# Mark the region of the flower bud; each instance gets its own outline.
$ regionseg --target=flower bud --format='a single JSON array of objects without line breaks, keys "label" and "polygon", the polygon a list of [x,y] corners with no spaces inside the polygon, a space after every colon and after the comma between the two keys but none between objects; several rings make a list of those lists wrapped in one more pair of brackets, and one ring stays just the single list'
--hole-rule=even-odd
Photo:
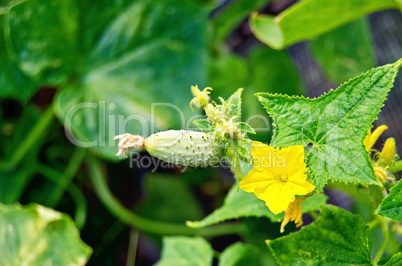
[{"label": "flower bud", "polygon": [[208,103],[211,97],[207,96],[211,93],[209,91],[213,89],[209,87],[205,88],[202,92],[198,89],[198,86],[192,86],[191,89],[194,96],[193,100],[190,102],[190,106],[192,110],[192,104],[196,105],[197,107],[204,108]]},{"label": "flower bud", "polygon": [[366,147],[366,151],[370,152],[375,143],[378,139],[381,134],[388,128],[386,125],[381,125],[375,129],[373,133],[369,130],[367,135],[363,142]]},{"label": "flower bud", "polygon": [[396,151],[396,146],[394,138],[391,138],[387,139],[381,152],[379,156],[379,161],[380,165],[384,166],[389,166],[394,162]]}]

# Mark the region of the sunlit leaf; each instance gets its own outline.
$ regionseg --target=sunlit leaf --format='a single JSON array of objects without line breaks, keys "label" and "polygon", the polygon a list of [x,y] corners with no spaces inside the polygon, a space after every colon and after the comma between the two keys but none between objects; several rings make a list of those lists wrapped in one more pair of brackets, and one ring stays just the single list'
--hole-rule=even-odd
[{"label": "sunlit leaf", "polygon": [[365,265],[371,265],[371,239],[368,227],[363,222],[359,216],[351,214],[340,208],[328,205],[323,208],[317,221],[303,228],[298,232],[273,240],[267,241],[268,245],[278,262],[282,265],[291,265],[295,264],[302,265],[342,264]]},{"label": "sunlit leaf", "polygon": [[89,258],[92,252],[91,248],[84,243],[79,237],[79,233],[71,219],[67,216],[63,214],[36,204],[32,204],[25,207],[18,204],[14,205],[6,205],[0,204],[0,247],[1,253],[0,260],[0,264],[5,265],[43,265],[47,264],[54,265],[84,265]]},{"label": "sunlit leaf", "polygon": [[336,90],[331,91],[320,98],[313,99],[301,97],[291,97],[284,95],[262,93],[257,95],[262,104],[275,121],[275,133],[271,145],[275,147],[285,147],[295,145],[302,145],[306,146],[311,143],[312,147],[307,154],[307,165],[312,174],[317,191],[321,191],[328,180],[335,180],[345,182],[353,182],[368,185],[381,184],[375,175],[366,150],[363,144],[363,140],[381,108],[389,91],[393,85],[394,79],[402,62],[401,60],[395,63],[373,69],[362,75],[353,79],[342,85]]},{"label": "sunlit leaf", "polygon": [[250,23],[251,31],[264,43],[275,49],[282,49],[294,43],[312,38],[353,21],[358,18],[376,11],[393,8],[398,8],[400,5],[394,0],[370,1],[372,0],[340,0],[336,1],[328,0],[303,0],[290,7],[277,16],[260,15],[255,13],[251,16]]},{"label": "sunlit leaf", "polygon": [[165,237],[163,241],[163,247],[161,255],[161,259],[157,262],[156,266],[186,265],[211,266],[212,265],[213,251],[210,245],[207,241],[200,237],[193,237],[175,236],[173,237]]}]

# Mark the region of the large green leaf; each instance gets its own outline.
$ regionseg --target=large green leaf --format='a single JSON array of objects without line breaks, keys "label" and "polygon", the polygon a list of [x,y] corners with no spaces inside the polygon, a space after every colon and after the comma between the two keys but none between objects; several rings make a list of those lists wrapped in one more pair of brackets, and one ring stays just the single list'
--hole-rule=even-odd
[{"label": "large green leaf", "polygon": [[[201,5],[196,6],[187,1],[153,1],[143,0],[136,2],[113,20],[102,36],[91,54],[87,69],[81,83],[63,90],[58,96],[54,104],[59,120],[72,124],[70,129],[77,140],[88,142],[83,146],[91,147],[98,154],[108,159],[115,159],[116,145],[113,136],[127,132],[148,136],[151,130],[186,127],[182,120],[192,114],[188,104],[191,99],[190,85],[197,84],[204,87],[207,78],[206,67],[207,51],[205,42],[207,31],[208,10]],[[162,106],[152,106],[153,103],[161,103]]]},{"label": "large green leaf", "polygon": [[261,41],[275,49],[282,49],[290,45],[300,41],[310,39],[319,35],[346,24],[360,17],[373,12],[391,8],[397,8],[401,5],[395,0],[383,0],[379,1],[365,0],[340,0],[336,1],[330,0],[304,0],[295,4],[276,17],[263,15],[253,14],[250,21],[250,26],[252,31]]},{"label": "large green leaf", "polygon": [[0,261],[0,265],[84,265],[89,258],[92,252],[91,248],[81,241],[79,234],[73,222],[68,216],[45,207],[39,205],[33,204],[23,207],[19,204],[13,205],[6,205],[0,204],[0,248],[1,252]]},{"label": "large green leaf", "polygon": [[230,96],[235,89],[241,88],[245,88],[245,92],[249,91],[247,87],[249,76],[246,60],[243,58],[235,54],[223,51],[218,51],[211,59],[208,66],[209,72],[209,77],[208,86],[213,88],[212,94],[217,97],[218,96],[225,98]]},{"label": "large green leaf", "polygon": [[275,121],[275,132],[271,145],[275,147],[285,147],[295,145],[302,145],[307,146],[310,142],[312,146],[307,155],[307,163],[309,170],[312,174],[317,191],[322,191],[323,187],[329,179],[345,182],[355,182],[366,185],[375,184],[381,184],[375,175],[366,150],[363,144],[363,140],[381,108],[388,92],[391,88],[395,77],[402,62],[401,60],[395,63],[376,68],[342,85],[336,90],[331,91],[320,98],[312,99],[301,97],[290,97],[285,95],[257,94],[258,98]]},{"label": "large green leaf", "polygon": [[29,76],[36,79],[50,71],[57,69],[64,66],[74,69],[75,57],[77,53],[77,44],[78,40],[77,30],[79,25],[77,20],[78,12],[75,0],[60,0],[50,1],[28,0],[11,6],[6,18],[6,24],[9,29],[6,33],[6,39],[10,44],[10,51],[18,61],[18,65],[21,70]]},{"label": "large green leaf", "polygon": [[193,237],[176,236],[172,237],[165,237],[163,241],[163,247],[162,251],[161,258],[157,263],[156,266],[187,265],[208,266],[212,265],[213,251],[210,245],[207,241],[200,237]]},{"label": "large green leaf", "polygon": [[83,0],[79,1],[76,1],[79,12],[78,16],[79,24],[79,29],[78,27],[80,41],[78,43],[79,51],[81,54],[86,56],[96,45],[99,40],[107,27],[111,21],[127,8],[134,1],[130,0],[99,0],[95,1],[87,0]]},{"label": "large green leaf", "polygon": [[[283,213],[275,215],[268,209],[264,202],[257,198],[254,194],[246,192],[240,189],[236,183],[231,189],[225,199],[223,206],[217,209],[212,213],[200,221],[192,222],[187,222],[187,225],[191,227],[198,228],[222,222],[227,220],[245,217],[265,217],[269,219],[273,222],[280,222],[283,218]],[[307,212],[320,209],[320,206],[326,202],[327,197],[323,194],[315,194],[302,203],[302,208],[303,212]]]},{"label": "large green leaf", "polygon": [[214,18],[212,25],[213,25],[215,32],[215,36],[218,42],[222,42],[225,38],[229,34],[244,20],[251,11],[256,10],[270,2],[270,0],[238,0],[233,2]]},{"label": "large green leaf", "polygon": [[301,95],[305,94],[300,75],[288,51],[276,51],[266,47],[260,47],[252,51],[249,56],[249,62],[248,62],[251,74],[250,82],[255,91],[259,91],[292,95]]},{"label": "large green leaf", "polygon": [[310,42],[310,49],[313,55],[328,78],[333,82],[338,83],[343,82],[368,70],[375,66],[374,49],[372,44],[369,26],[366,18],[361,18],[347,25],[325,34]]},{"label": "large green leaf", "polygon": [[12,98],[24,102],[28,101],[32,95],[33,95],[37,88],[36,84],[20,71],[17,66],[15,62],[11,60],[9,56],[9,52],[4,38],[4,25],[5,15],[0,13],[0,78],[0,98]]},{"label": "large green leaf", "polygon": [[391,187],[390,193],[383,201],[379,207],[377,211],[377,213],[389,218],[390,218],[399,222],[402,222],[402,183],[400,180],[397,185],[392,188]]},{"label": "large green leaf", "polygon": [[278,262],[282,265],[343,265],[371,265],[371,254],[370,250],[371,244],[371,239],[369,229],[363,222],[359,216],[351,214],[340,208],[334,206],[326,205],[322,210],[318,219],[312,224],[303,228],[298,232],[273,240],[268,241],[268,245]]}]

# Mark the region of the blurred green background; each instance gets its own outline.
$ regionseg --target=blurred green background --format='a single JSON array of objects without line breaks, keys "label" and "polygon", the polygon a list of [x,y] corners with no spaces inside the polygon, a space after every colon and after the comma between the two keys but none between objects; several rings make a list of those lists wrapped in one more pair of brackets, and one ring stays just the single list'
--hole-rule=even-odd
[{"label": "blurred green background", "polygon": [[[116,157],[117,143],[112,137],[126,132],[141,134],[147,136],[159,130],[188,128],[193,125],[181,122],[181,113],[187,122],[195,113],[188,107],[191,99],[190,86],[213,87],[212,98],[227,97],[239,88],[244,88],[242,121],[248,121],[258,132],[252,139],[269,142],[272,132],[269,117],[253,95],[257,91],[317,97],[351,78],[376,66],[394,62],[402,57],[402,16],[399,10],[386,10],[350,20],[313,38],[276,51],[258,41],[250,29],[248,18],[253,9],[265,14],[276,15],[293,5],[296,1],[239,0],[235,1],[159,0],[100,0],[0,1],[0,202],[7,204],[18,202],[22,204],[35,203],[50,207],[70,215],[80,230],[82,240],[94,250],[87,265],[130,265],[135,261],[137,265],[148,265],[156,262],[160,255],[161,235],[138,232],[110,211],[90,177],[98,174],[107,179],[111,191],[125,207],[144,217],[160,221],[182,223],[188,220],[199,220],[220,206],[234,181],[228,169],[190,169],[182,173],[179,167],[157,168],[156,172],[130,164],[130,160],[120,160]],[[390,128],[382,137],[395,137],[397,144],[402,143],[402,80],[400,74],[375,125],[387,124]],[[250,242],[277,236],[279,225],[264,218],[245,218]],[[241,239],[236,234],[211,238],[211,244],[220,252],[228,245]],[[180,113],[170,106],[153,106],[153,104],[169,103],[179,107]],[[350,209],[350,200],[346,199],[336,203]],[[140,154],[141,158],[148,158],[148,154]]]}]

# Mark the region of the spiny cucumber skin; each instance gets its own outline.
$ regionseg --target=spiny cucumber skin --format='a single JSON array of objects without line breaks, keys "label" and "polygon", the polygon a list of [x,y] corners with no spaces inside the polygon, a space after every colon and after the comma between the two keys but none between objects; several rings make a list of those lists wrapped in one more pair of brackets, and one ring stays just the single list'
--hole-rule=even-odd
[{"label": "spiny cucumber skin", "polygon": [[145,140],[145,148],[150,155],[170,163],[186,166],[197,167],[195,166],[206,167],[219,163],[221,152],[219,148],[215,146],[213,141],[214,135],[202,132],[179,130],[170,130],[168,131],[160,132],[152,135]]}]

